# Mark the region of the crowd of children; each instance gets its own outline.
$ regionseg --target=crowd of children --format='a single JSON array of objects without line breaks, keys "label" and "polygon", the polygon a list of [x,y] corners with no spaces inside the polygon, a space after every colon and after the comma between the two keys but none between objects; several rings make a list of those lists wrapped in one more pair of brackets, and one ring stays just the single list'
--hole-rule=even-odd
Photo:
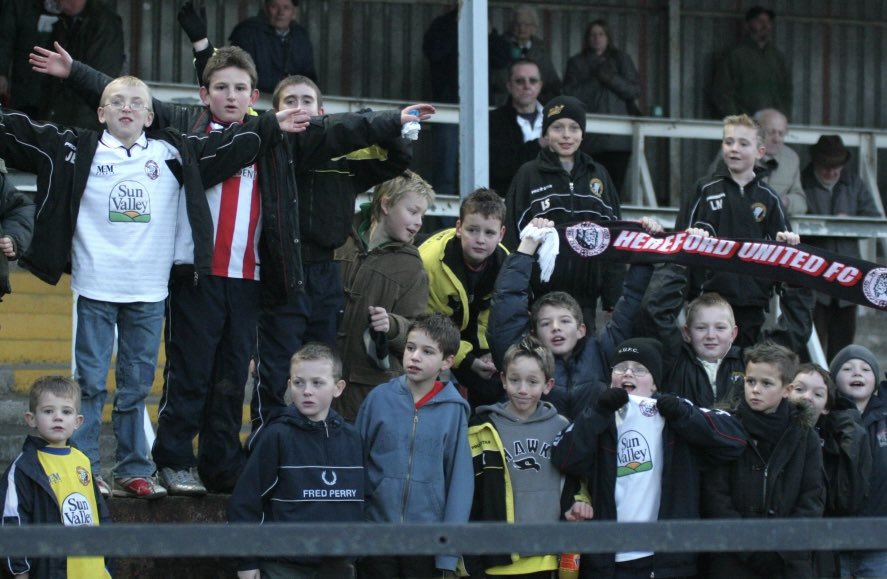
[{"label": "crowd of children", "polygon": [[[33,243],[0,229],[0,249],[49,283],[56,283],[70,259],[77,299],[76,380],[47,376],[33,384],[26,419],[31,434],[0,483],[4,525],[47,523],[93,526],[106,521],[105,495],[145,498],[230,491],[229,522],[524,523],[694,519],[887,515],[887,405],[879,391],[879,361],[863,346],[847,346],[835,356],[828,371],[799,361],[791,349],[762,338],[763,302],[773,285],[671,266],[631,265],[605,325],[589,335],[582,303],[555,279],[546,294],[532,280],[545,235],[555,230],[550,198],[515,206],[483,187],[466,196],[455,226],[413,245],[435,193],[421,177],[406,169],[381,183],[334,260],[341,267],[342,315],[335,338],[307,322],[330,288],[314,288],[307,302],[302,287],[333,262],[331,239],[299,210],[318,211],[323,186],[351,196],[350,184],[321,176],[325,170],[349,169],[330,160],[377,143],[399,146],[400,125],[434,113],[428,104],[390,112],[321,116],[319,88],[305,80],[285,81],[275,97],[275,111],[253,117],[249,108],[258,96],[252,62],[240,49],[222,48],[206,57],[200,91],[205,107],[188,108],[153,100],[147,86],[133,76],[110,80],[71,59],[60,47],[34,55],[37,68],[66,77],[94,98],[104,133],[62,128],[7,110],[0,111],[0,152],[11,165],[39,175]],[[754,175],[754,160],[762,154],[761,130],[747,117],[727,117],[722,144],[727,171],[701,184],[681,217],[691,235],[765,238],[797,245],[777,196]],[[814,573],[887,576],[887,552],[808,553],[800,551],[698,554],[631,551],[580,556],[581,577],[813,577]],[[294,554],[289,559],[241,559],[239,578],[334,576],[389,577],[490,576],[552,577],[558,567],[557,554],[504,554],[460,559],[460,554],[323,559]],[[550,149],[518,174],[535,183],[547,158],[560,178],[595,179],[612,194],[606,171],[578,152],[584,113],[562,97],[543,109]],[[116,326],[118,347],[113,422],[118,445],[111,486],[103,480],[97,441]],[[101,557],[57,559],[6,559],[6,571],[37,577],[108,575]],[[167,366],[156,441],[150,452],[140,422],[154,373],[165,313]],[[254,356],[260,371],[253,399],[253,434],[245,452],[238,439],[249,360]],[[618,218],[618,194],[610,207],[599,191],[590,198],[599,221]],[[274,344],[278,315],[302,323]],[[338,210],[322,223],[341,231],[349,216]],[[312,233],[310,256],[299,245],[300,226]],[[651,235],[662,231],[654,219],[640,222]],[[683,327],[676,322],[689,292]]]}]

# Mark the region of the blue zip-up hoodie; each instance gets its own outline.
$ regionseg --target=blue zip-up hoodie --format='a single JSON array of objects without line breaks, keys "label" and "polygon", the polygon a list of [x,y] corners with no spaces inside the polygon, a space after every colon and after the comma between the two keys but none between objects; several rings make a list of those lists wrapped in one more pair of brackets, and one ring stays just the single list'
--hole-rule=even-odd
[{"label": "blue zip-up hoodie", "polygon": [[[373,522],[402,523],[464,523],[468,521],[473,498],[474,474],[467,434],[469,406],[450,382],[437,395],[417,409],[403,375],[373,389],[363,403],[357,417],[356,426],[363,440],[367,478],[366,520]],[[438,555],[435,566],[442,570],[456,570],[457,555]]]}]

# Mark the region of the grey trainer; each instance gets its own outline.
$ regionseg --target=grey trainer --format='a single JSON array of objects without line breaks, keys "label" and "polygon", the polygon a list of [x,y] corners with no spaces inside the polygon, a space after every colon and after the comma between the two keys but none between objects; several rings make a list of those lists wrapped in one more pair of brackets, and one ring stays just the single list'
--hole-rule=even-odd
[{"label": "grey trainer", "polygon": [[198,475],[190,469],[177,470],[167,467],[159,469],[158,477],[167,490],[169,495],[186,496],[206,496],[207,490]]}]

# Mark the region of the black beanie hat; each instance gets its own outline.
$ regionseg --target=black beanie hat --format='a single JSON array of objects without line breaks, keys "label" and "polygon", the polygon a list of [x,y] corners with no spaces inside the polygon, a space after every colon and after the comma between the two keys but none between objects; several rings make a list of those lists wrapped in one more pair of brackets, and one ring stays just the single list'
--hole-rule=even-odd
[{"label": "black beanie hat", "polygon": [[651,338],[633,338],[622,342],[617,348],[613,362],[614,366],[625,361],[631,361],[639,363],[646,367],[650,372],[654,383],[658,388],[662,388],[661,380],[662,374],[662,346],[659,341]]},{"label": "black beanie hat", "polygon": [[543,112],[543,117],[542,134],[544,135],[551,124],[558,119],[567,118],[574,120],[578,123],[584,134],[586,125],[586,110],[582,102],[574,97],[568,96],[559,96],[550,100],[545,106]]}]

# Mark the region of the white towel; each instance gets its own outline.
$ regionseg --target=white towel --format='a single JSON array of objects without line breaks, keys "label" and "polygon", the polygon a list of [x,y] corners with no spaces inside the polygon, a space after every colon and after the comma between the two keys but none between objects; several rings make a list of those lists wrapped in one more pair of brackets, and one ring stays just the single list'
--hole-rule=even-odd
[{"label": "white towel", "polygon": [[543,282],[549,282],[554,269],[556,258],[559,252],[559,240],[557,232],[554,227],[549,227],[539,228],[529,223],[521,232],[520,239],[527,237],[542,242],[536,253],[541,270],[539,279]]}]

